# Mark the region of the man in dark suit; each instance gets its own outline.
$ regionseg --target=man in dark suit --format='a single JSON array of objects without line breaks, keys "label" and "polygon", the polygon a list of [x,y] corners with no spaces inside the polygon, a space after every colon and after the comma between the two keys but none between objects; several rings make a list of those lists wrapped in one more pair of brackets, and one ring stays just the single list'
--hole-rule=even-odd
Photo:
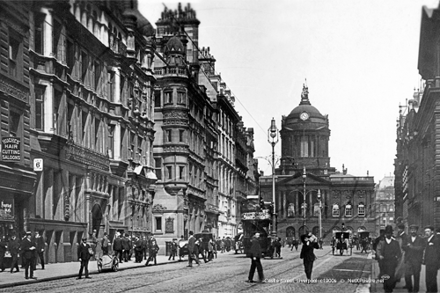
[{"label": "man in dark suit", "polygon": [[[36,251],[37,255],[39,258],[42,266],[42,270],[46,269],[45,268],[45,262],[44,258],[45,244],[44,238],[40,235],[38,231],[35,231],[35,236],[34,240],[36,244]],[[35,265],[34,269],[36,269],[36,260],[34,265]]]},{"label": "man in dark suit", "polygon": [[[21,245],[22,253],[22,257],[24,258],[25,278],[25,279],[29,279],[29,276],[31,279],[35,279],[33,275],[34,273],[34,264],[35,258],[36,244],[31,238],[32,235],[30,231],[26,233],[26,238],[22,241]],[[30,269],[30,273],[29,275],[29,271]]]},{"label": "man in dark suit", "polygon": [[18,261],[18,257],[20,249],[20,244],[15,234],[12,234],[11,239],[10,239],[8,244],[8,248],[11,254],[12,259],[10,273],[13,273],[13,269],[15,268],[17,273],[18,271],[19,273]]},{"label": "man in dark suit", "polygon": [[117,234],[113,242],[113,246],[114,254],[115,257],[119,257],[119,262],[122,263],[123,261],[123,256],[122,254],[123,248],[121,234]]},{"label": "man in dark suit", "polygon": [[425,274],[426,288],[427,292],[438,292],[437,283],[437,271],[439,267],[440,261],[440,239],[434,235],[434,226],[427,226],[424,231],[426,238],[426,245],[424,257],[425,270]]},{"label": "man in dark suit", "polygon": [[255,282],[253,280],[254,273],[256,268],[258,273],[260,283],[264,282],[264,275],[263,270],[260,259],[262,258],[262,250],[260,244],[260,233],[257,232],[252,238],[250,251],[248,255],[251,259],[251,265],[249,273],[247,282],[251,283]]},{"label": "man in dark suit", "polygon": [[[409,225],[410,232],[410,236],[406,237],[402,242],[402,249],[405,253],[404,259],[405,267],[405,281],[408,292],[419,292],[420,274],[424,250],[425,248],[425,242],[422,238],[417,235],[418,227],[417,225]],[[414,285],[412,282],[412,277],[414,277]]]},{"label": "man in dark suit", "polygon": [[319,246],[317,237],[310,232],[308,232],[308,233],[301,236],[302,244],[303,242],[302,248],[300,254],[300,258],[303,259],[303,262],[306,276],[308,280],[311,280],[311,276],[313,267],[313,262],[315,261],[316,257],[314,253],[314,249],[319,249]]},{"label": "man in dark suit", "polygon": [[128,238],[128,234],[125,234],[124,238],[123,236],[122,239],[123,257],[125,262],[128,262],[129,258],[130,248],[130,242]]},{"label": "man in dark suit", "polygon": [[8,244],[5,236],[0,236],[0,269],[2,273],[5,269],[5,263],[4,258],[7,248],[7,246]]},{"label": "man in dark suit", "polygon": [[395,285],[396,281],[395,274],[398,262],[402,256],[401,249],[398,242],[392,238],[393,232],[393,227],[389,225],[385,227],[385,240],[379,242],[377,246],[377,255],[380,261],[382,262],[383,276],[388,276],[384,282],[384,292],[393,292]]},{"label": "man in dark suit", "polygon": [[77,278],[77,279],[81,279],[82,275],[83,269],[85,270],[85,278],[86,278],[90,279],[88,269],[88,264],[90,259],[90,255],[89,250],[91,247],[87,242],[86,243],[87,239],[85,236],[82,238],[82,242],[78,247],[78,259],[80,262],[80,267],[79,274]]},{"label": "man in dark suit", "polygon": [[200,263],[197,256],[195,254],[195,244],[196,240],[194,236],[192,235],[194,234],[193,231],[190,231],[189,234],[190,235],[188,239],[188,259],[189,263],[187,267],[192,267],[192,263],[193,259],[199,266],[200,264]]}]

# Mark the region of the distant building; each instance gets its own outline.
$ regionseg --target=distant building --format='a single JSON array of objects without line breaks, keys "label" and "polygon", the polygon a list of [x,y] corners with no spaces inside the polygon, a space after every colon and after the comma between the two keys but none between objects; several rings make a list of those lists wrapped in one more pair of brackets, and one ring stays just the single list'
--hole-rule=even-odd
[{"label": "distant building", "polygon": [[[276,170],[276,191],[277,235],[283,237],[299,237],[307,231],[320,235],[328,241],[335,231],[350,230],[354,233],[365,231],[375,234],[374,185],[374,180],[372,176],[351,176],[343,165],[342,172],[338,172],[330,165],[329,142],[330,133],[328,116],[322,115],[317,108],[311,105],[308,95],[308,88],[304,85],[300,105],[293,109],[288,116],[282,116],[281,139],[281,165]],[[261,176],[260,180],[261,192],[264,201],[272,201],[272,176]],[[322,212],[322,228],[320,234],[319,227],[319,221],[320,205],[318,196],[320,196]]]},{"label": "distant building", "polygon": [[388,225],[396,225],[395,208],[395,199],[394,180],[394,176],[386,176],[375,186],[375,197],[376,223],[376,231],[383,229]]}]

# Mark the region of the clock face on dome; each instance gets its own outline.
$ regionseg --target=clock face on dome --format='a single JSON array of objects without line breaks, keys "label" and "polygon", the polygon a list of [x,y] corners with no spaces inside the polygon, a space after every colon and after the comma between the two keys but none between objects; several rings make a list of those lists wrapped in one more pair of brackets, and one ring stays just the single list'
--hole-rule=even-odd
[{"label": "clock face on dome", "polygon": [[307,120],[309,118],[309,114],[306,112],[304,112],[300,114],[300,119],[303,120]]}]

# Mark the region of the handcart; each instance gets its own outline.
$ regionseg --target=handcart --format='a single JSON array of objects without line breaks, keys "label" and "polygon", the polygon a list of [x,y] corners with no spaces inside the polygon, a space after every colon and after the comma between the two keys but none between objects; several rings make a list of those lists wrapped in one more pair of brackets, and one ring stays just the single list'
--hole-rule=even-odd
[{"label": "handcart", "polygon": [[97,259],[97,261],[98,271],[101,272],[104,270],[111,270],[115,272],[118,271],[119,266],[119,262],[117,256],[104,255]]}]

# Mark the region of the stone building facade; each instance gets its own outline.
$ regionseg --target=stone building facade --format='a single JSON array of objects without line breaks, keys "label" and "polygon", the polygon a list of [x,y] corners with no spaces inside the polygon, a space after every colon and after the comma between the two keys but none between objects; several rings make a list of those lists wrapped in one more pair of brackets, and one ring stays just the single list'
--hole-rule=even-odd
[{"label": "stone building facade", "polygon": [[395,179],[396,215],[405,223],[418,225],[422,227],[428,225],[440,226],[440,158],[439,154],[440,146],[439,142],[440,134],[440,51],[438,44],[440,40],[439,33],[440,8],[430,9],[423,7],[422,12],[418,64],[418,69],[422,80],[421,85],[412,98],[401,108],[397,125],[397,150],[395,162]]},{"label": "stone building facade", "polygon": [[[38,231],[45,237],[47,245],[46,258],[48,262],[63,262],[76,260],[76,248],[82,237],[87,236],[90,240],[94,229],[98,238],[107,231],[112,239],[117,231],[131,234],[146,235],[150,234],[151,206],[154,194],[153,183],[157,180],[153,171],[152,153],[154,114],[152,92],[155,81],[152,68],[155,48],[152,25],[137,11],[137,1],[52,1],[19,2],[2,1],[2,5],[10,7],[11,22],[6,21],[1,25],[8,33],[9,47],[13,48],[9,56],[8,70],[16,77],[20,76],[20,87],[13,92],[27,92],[27,102],[20,106],[11,99],[1,99],[6,113],[6,108],[10,109],[8,124],[10,133],[22,137],[20,164],[25,164],[28,168],[34,161],[37,168],[19,177],[7,175],[1,177],[21,179],[23,188],[16,186],[18,190],[28,187],[28,177],[33,179],[32,190],[24,202],[17,200],[20,219],[14,228],[19,235],[25,230]],[[15,18],[27,21],[18,25]]]},{"label": "stone building facade", "polygon": [[[255,178],[246,175],[249,169],[248,162],[253,162],[253,131],[245,128],[234,107],[234,99],[226,84],[215,71],[215,59],[207,48],[199,49],[198,28],[200,23],[193,8],[189,4],[183,8],[180,4],[176,10],[165,9],[156,24],[157,28],[156,36],[158,57],[155,62],[155,74],[157,81],[155,88],[155,126],[154,159],[159,179],[156,185],[155,204],[153,208],[153,232],[160,246],[167,248],[167,243],[182,235],[187,238],[189,231],[198,232],[209,231],[217,237],[235,236],[237,232],[239,205],[237,201],[237,181],[240,196],[247,191],[249,184],[255,186]],[[237,158],[237,143],[240,139],[240,154]]]}]

